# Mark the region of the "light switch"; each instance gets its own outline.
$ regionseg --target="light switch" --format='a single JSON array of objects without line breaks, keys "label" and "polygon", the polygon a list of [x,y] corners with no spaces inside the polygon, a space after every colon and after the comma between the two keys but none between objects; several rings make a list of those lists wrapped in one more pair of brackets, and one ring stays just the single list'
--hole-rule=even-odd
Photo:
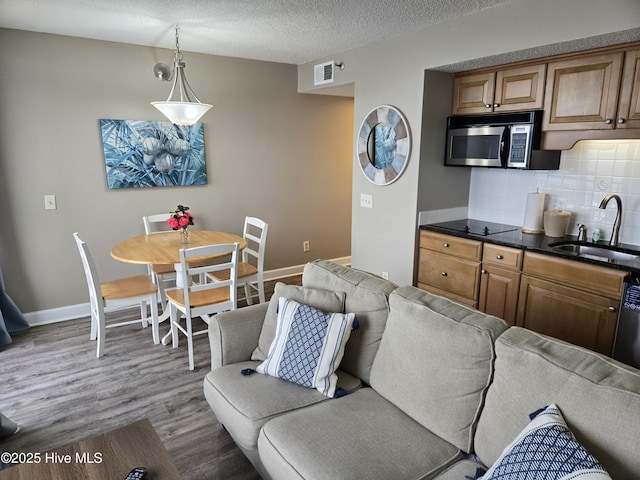
[{"label": "light switch", "polygon": [[57,209],[56,196],[54,195],[44,195],[45,210],[55,210]]}]

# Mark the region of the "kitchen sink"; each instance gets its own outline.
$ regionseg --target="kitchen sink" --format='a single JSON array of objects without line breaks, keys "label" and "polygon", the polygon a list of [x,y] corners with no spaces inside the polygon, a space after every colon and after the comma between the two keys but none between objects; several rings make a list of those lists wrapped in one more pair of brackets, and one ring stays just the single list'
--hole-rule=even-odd
[{"label": "kitchen sink", "polygon": [[550,243],[549,247],[552,251],[565,254],[595,259],[614,263],[617,261],[630,261],[632,262],[640,260],[640,252],[633,252],[619,247],[615,247],[607,245],[596,245],[584,242],[568,241],[561,241],[563,242]]}]

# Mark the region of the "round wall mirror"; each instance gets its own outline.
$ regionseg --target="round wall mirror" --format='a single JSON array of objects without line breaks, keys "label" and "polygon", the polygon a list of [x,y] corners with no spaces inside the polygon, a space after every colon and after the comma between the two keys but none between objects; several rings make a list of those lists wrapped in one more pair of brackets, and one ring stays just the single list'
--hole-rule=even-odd
[{"label": "round wall mirror", "polygon": [[358,159],[363,172],[370,181],[378,185],[388,185],[397,179],[403,171],[407,163],[410,150],[410,137],[407,123],[400,111],[390,105],[382,105],[370,111],[363,120],[357,141]]}]

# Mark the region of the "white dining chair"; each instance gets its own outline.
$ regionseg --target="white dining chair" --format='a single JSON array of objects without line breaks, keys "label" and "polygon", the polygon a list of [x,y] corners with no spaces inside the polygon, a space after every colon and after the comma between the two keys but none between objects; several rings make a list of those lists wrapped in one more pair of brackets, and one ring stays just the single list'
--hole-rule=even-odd
[{"label": "white dining chair", "polygon": [[[242,260],[238,265],[238,285],[244,287],[244,298],[248,305],[253,305],[254,292],[257,292],[259,303],[265,303],[264,278],[264,261],[268,224],[259,218],[246,216],[244,225],[243,236],[246,242],[246,246],[242,251]],[[228,279],[228,272],[222,271],[210,275],[217,281]]]},{"label": "white dining chair", "polygon": [[[90,340],[97,340],[97,358],[102,357],[104,353],[105,335],[106,329],[130,324],[141,323],[143,327],[147,327],[149,322],[147,315],[147,305],[150,305],[153,342],[159,344],[158,310],[157,305],[157,286],[145,275],[127,277],[100,283],[97,271],[87,245],[77,233],[73,234],[82,260],[89,291],[91,315],[91,323]],[[140,305],[141,312],[140,319],[106,324],[105,310],[113,311]]]},{"label": "white dining chair", "polygon": [[[211,245],[180,250],[180,268],[177,274],[181,276],[181,288],[166,291],[170,307],[171,331],[173,348],[179,347],[179,333],[184,334],[187,338],[189,362],[189,369],[194,371],[193,336],[207,333],[207,328],[194,332],[192,322],[193,318],[200,317],[208,326],[211,315],[226,311],[235,310],[237,306],[237,274],[239,243],[231,244]],[[221,281],[213,281],[209,275],[223,270],[228,270],[230,274],[228,279]],[[216,257],[221,258],[220,263],[210,264],[202,264],[192,260],[201,257]],[[203,282],[188,281],[199,277]],[[183,315],[185,319],[185,327],[181,322]]]},{"label": "white dining chair", "polygon": [[[160,302],[164,305],[166,301],[165,288],[175,286],[176,276],[174,265],[170,264],[148,264],[148,269],[149,275],[152,280],[158,287],[158,294]],[[151,215],[143,216],[143,222],[146,235],[172,230],[168,226],[167,221],[171,214],[169,213],[160,213]]]}]

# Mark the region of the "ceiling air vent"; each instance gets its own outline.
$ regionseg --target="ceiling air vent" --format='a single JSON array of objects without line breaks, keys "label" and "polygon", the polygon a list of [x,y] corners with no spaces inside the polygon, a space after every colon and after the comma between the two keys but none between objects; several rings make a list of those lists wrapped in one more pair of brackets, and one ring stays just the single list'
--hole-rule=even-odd
[{"label": "ceiling air vent", "polygon": [[325,63],[314,65],[314,86],[331,83],[335,82],[334,81],[334,61],[330,61]]}]

